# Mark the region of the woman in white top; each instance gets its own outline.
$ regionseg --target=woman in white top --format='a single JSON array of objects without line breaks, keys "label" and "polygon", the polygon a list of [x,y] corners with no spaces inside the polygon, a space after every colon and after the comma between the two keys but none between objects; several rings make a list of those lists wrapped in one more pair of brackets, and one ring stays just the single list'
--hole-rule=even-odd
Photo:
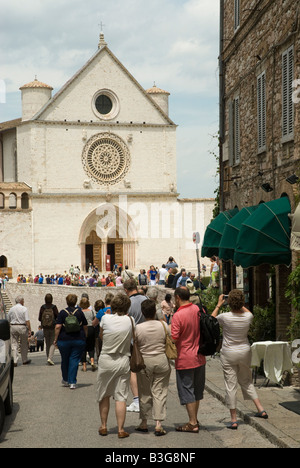
[{"label": "woman in white top", "polygon": [[241,386],[244,399],[253,400],[258,412],[255,416],[266,419],[269,417],[264,410],[258,398],[256,391],[252,382],[251,363],[251,350],[248,338],[248,333],[253,317],[252,313],[245,308],[245,296],[241,290],[232,290],[228,297],[228,303],[232,312],[224,313],[218,316],[220,309],[224,303],[224,296],[221,295],[212,316],[216,317],[223,330],[223,340],[221,352],[221,361],[224,374],[226,393],[226,401],[231,413],[231,422],[230,429],[238,429],[237,414],[236,409],[238,384]]},{"label": "woman in white top", "polygon": [[219,266],[217,256],[216,258],[215,256],[210,259],[211,263],[210,273],[211,275],[211,283],[212,287],[218,287],[219,281]]},{"label": "woman in white top", "polygon": [[130,351],[132,336],[132,324],[130,319],[127,314],[131,304],[130,298],[123,294],[117,294],[111,302],[112,315],[104,315],[101,320],[100,337],[103,341],[102,351],[98,363],[97,392],[97,399],[99,403],[100,418],[102,424],[98,431],[101,436],[105,436],[108,434],[107,427],[107,422],[110,404],[110,396],[114,397],[116,409],[116,416],[118,427],[118,437],[123,438],[130,437],[128,433],[124,431],[124,426],[126,414],[126,403],[129,391],[130,373]]},{"label": "woman in white top", "polygon": [[166,406],[169,382],[171,371],[170,364],[165,352],[166,340],[166,333],[170,333],[167,324],[156,319],[156,305],[154,301],[147,299],[141,305],[142,312],[145,318],[145,322],[141,323],[136,326],[136,339],[140,350],[143,356],[146,369],[137,374],[137,379],[139,395],[141,424],[135,429],[140,432],[148,432],[147,420],[151,417],[156,421],[155,436],[162,436],[167,433],[162,427],[162,422],[166,417]]}]

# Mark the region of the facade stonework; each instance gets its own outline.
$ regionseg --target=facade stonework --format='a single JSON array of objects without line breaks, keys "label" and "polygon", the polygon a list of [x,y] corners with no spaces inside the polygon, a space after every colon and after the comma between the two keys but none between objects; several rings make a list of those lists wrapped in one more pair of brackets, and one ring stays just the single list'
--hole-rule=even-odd
[{"label": "facade stonework", "polygon": [[[25,183],[28,188],[30,212],[6,209],[0,204],[1,229],[0,242],[0,256],[5,256],[14,274],[54,274],[68,270],[71,264],[79,266],[84,272],[91,261],[103,272],[107,267],[107,254],[112,263],[122,263],[137,271],[153,264],[159,267],[172,255],[182,267],[197,270],[195,246],[191,243],[193,231],[199,231],[202,237],[212,215],[214,199],[181,200],[177,192],[176,155],[176,125],[168,115],[169,93],[155,87],[145,91],[114,55],[101,36],[98,50],[84,66],[52,97],[52,87],[36,80],[21,87],[23,108],[22,119],[0,124],[0,193],[8,193],[10,183]],[[17,227],[23,232],[21,244],[16,245],[16,237],[8,233],[16,231]]]}]

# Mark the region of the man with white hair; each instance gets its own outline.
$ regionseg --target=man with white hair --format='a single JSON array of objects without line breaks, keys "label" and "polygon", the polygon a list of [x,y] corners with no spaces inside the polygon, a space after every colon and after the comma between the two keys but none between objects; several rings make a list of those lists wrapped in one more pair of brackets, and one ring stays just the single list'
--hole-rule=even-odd
[{"label": "man with white hair", "polygon": [[30,364],[31,360],[28,360],[28,339],[31,335],[31,326],[28,311],[26,307],[24,307],[24,299],[22,296],[18,296],[15,301],[16,305],[11,308],[8,313],[8,321],[10,322],[11,330],[12,344],[12,348],[14,359],[14,364],[16,368],[18,360],[18,347],[20,342],[21,357],[23,365],[27,365]]}]

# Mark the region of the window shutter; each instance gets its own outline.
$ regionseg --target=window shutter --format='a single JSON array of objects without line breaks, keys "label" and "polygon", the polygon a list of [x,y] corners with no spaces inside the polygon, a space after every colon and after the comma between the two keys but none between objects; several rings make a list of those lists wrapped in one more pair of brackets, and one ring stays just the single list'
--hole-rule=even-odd
[{"label": "window shutter", "polygon": [[237,164],[240,162],[240,114],[239,97],[238,97],[236,98],[235,98],[233,103],[234,107],[233,109],[234,115],[234,163]]},{"label": "window shutter", "polygon": [[257,88],[258,110],[258,150],[264,150],[266,146],[266,88],[265,71],[257,78]]},{"label": "window shutter", "polygon": [[293,90],[292,86],[294,74],[294,53],[293,46],[292,46],[284,52],[282,56],[282,137],[288,137],[293,135],[294,125],[294,107],[292,99]]},{"label": "window shutter", "polygon": [[234,151],[233,146],[234,138],[233,119],[233,101],[231,100],[230,99],[228,105],[229,125],[229,165],[232,166],[233,166],[234,160]]},{"label": "window shutter", "polygon": [[294,52],[293,47],[291,47],[288,52],[288,72],[289,76],[288,83],[288,104],[289,102],[288,111],[288,131],[289,135],[293,133],[294,125],[294,107],[292,99],[293,88],[292,85],[294,77]]},{"label": "window shutter", "polygon": [[234,0],[234,30],[236,31],[240,25],[240,0]]}]

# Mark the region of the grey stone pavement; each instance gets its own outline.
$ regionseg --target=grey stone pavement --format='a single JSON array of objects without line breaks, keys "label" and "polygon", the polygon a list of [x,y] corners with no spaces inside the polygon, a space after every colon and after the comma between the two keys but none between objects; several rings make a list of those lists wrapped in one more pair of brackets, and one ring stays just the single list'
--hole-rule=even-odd
[{"label": "grey stone pavement", "polygon": [[[257,429],[261,433],[265,435],[267,439],[282,448],[300,448],[300,415],[282,406],[281,403],[289,403],[300,412],[300,390],[291,386],[287,386],[282,388],[271,383],[266,387],[264,378],[260,378],[257,382],[256,386],[259,398],[264,408],[269,414],[269,420],[258,419],[254,417],[255,412],[253,403],[248,401],[244,401],[241,392],[238,393],[238,412],[240,418]],[[224,382],[222,373],[220,359],[217,357],[207,359],[207,371],[206,388],[208,392],[219,399],[220,401],[225,402],[224,395]]]},{"label": "grey stone pavement", "polygon": [[200,426],[199,434],[178,433],[174,430],[177,425],[187,422],[186,408],[180,406],[177,394],[174,368],[172,372],[169,389],[167,416],[164,426],[167,431],[167,436],[155,438],[153,421],[149,421],[149,434],[141,434],[134,431],[139,422],[139,415],[135,413],[127,413],[125,427],[130,434],[129,439],[118,440],[113,400],[111,400],[111,408],[108,421],[109,434],[106,438],[98,436],[98,428],[100,424],[98,408],[95,396],[96,373],[91,372],[90,367],[87,373],[78,372],[78,389],[74,391],[61,387],[60,354],[56,351],[54,359],[55,367],[46,366],[45,353],[32,353],[32,363],[28,366],[19,365],[15,370],[14,393],[14,410],[12,415],[6,418],[3,434],[0,438],[0,448],[96,448],[135,453],[139,450],[162,450],[192,451],[198,454],[200,448],[263,448],[300,447],[300,433],[299,416],[281,407],[279,403],[283,401],[292,401],[300,403],[300,394],[290,387],[282,389],[272,386],[258,390],[261,399],[270,416],[268,421],[253,419],[254,411],[252,405],[239,400],[239,431],[231,431],[226,428],[230,420],[228,408],[223,404],[224,394],[223,378],[219,359],[209,358],[207,364],[207,385],[204,399],[200,406],[199,416]]}]

